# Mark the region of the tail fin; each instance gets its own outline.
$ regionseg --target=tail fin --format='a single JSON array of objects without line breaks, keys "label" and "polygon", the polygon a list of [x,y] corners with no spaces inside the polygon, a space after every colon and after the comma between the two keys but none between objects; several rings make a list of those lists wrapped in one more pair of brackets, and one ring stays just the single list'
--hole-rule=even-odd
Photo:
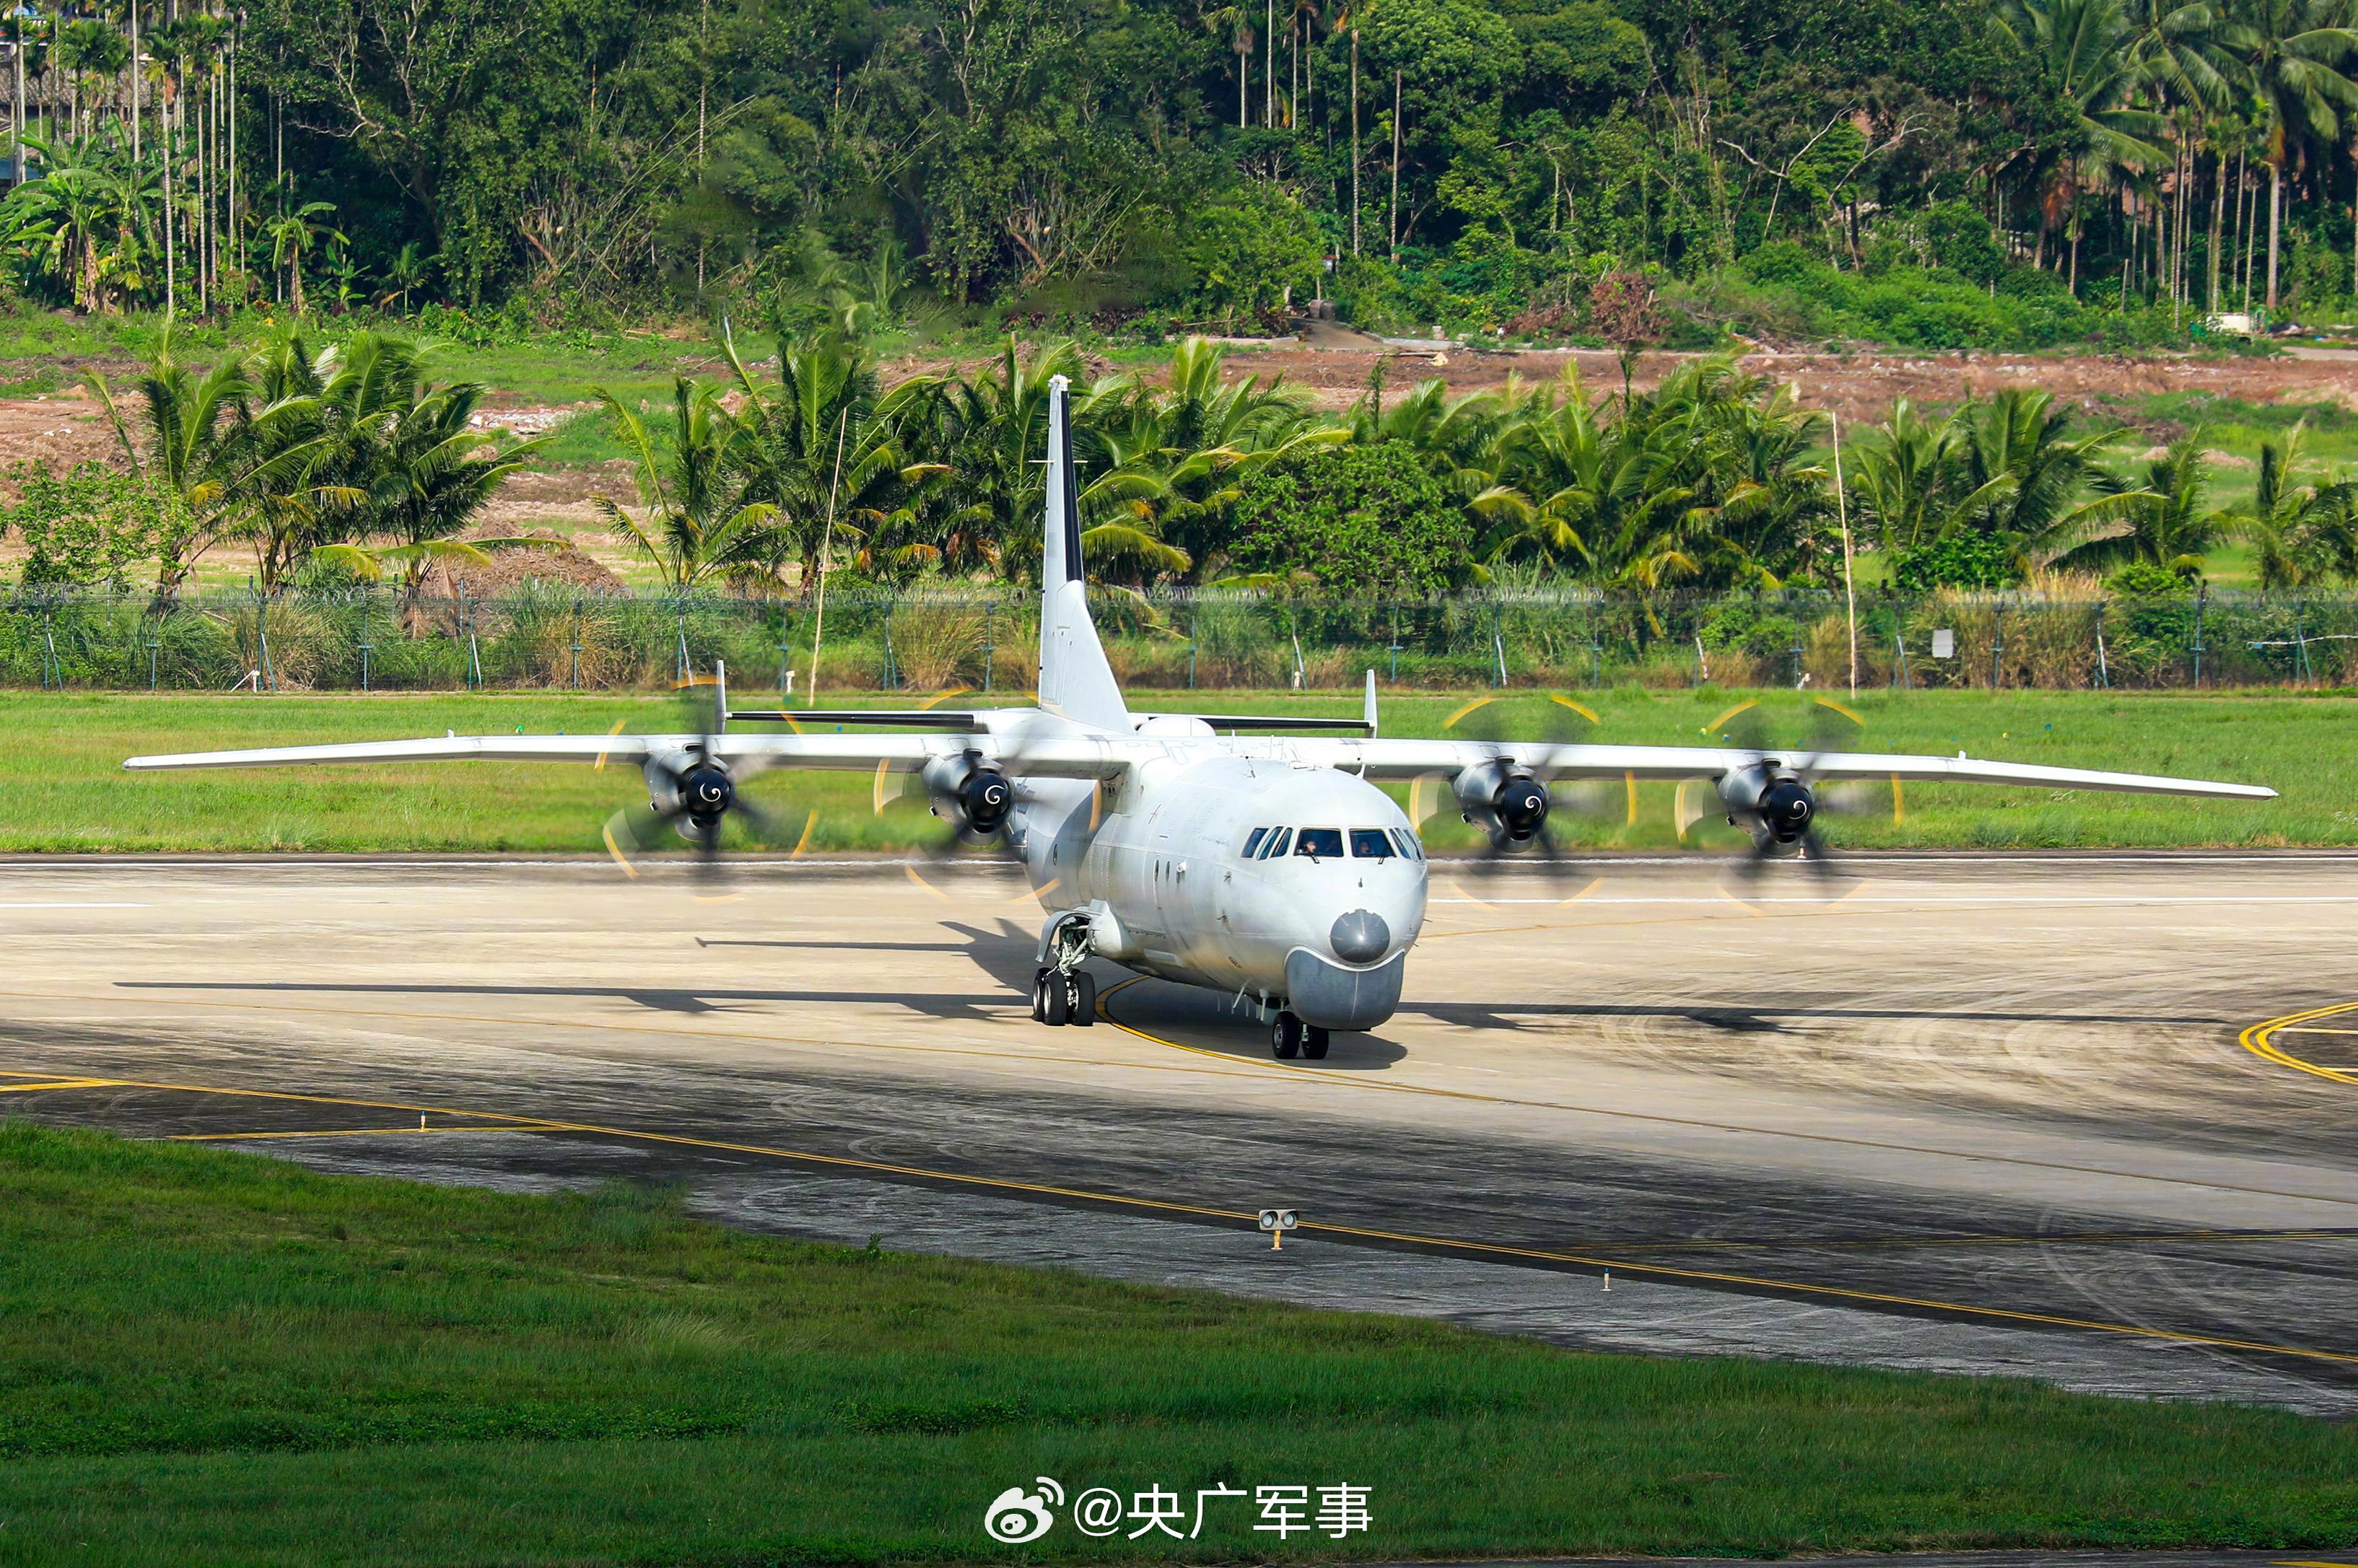
[{"label": "tail fin", "polygon": [[1043,573],[1044,600],[1041,627],[1039,692],[1041,707],[1077,721],[1127,732],[1131,727],[1130,717],[1088,612],[1082,564],[1076,477],[1072,457],[1067,377],[1051,378]]}]

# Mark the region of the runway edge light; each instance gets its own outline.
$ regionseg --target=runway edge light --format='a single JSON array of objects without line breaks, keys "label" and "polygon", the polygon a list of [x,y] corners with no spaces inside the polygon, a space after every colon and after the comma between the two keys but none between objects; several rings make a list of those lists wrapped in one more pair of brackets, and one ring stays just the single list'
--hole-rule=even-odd
[{"label": "runway edge light", "polygon": [[1258,1223],[1260,1229],[1271,1235],[1273,1250],[1282,1250],[1282,1233],[1299,1227],[1298,1212],[1289,1208],[1265,1208],[1259,1211]]}]

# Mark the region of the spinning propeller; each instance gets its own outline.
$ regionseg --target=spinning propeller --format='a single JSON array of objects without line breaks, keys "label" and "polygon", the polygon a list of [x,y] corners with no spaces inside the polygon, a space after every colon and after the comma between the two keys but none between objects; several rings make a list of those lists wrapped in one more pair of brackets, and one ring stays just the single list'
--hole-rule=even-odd
[{"label": "spinning propeller", "polygon": [[628,875],[636,876],[629,852],[650,852],[661,845],[665,827],[696,849],[696,876],[708,887],[722,875],[721,841],[724,824],[733,816],[756,841],[775,841],[774,820],[742,794],[740,786],[761,769],[748,759],[723,759],[712,741],[725,728],[727,714],[725,668],[718,664],[709,681],[690,677],[676,688],[684,694],[710,691],[710,704],[690,699],[697,728],[693,737],[676,749],[651,756],[642,767],[649,793],[648,806],[621,809],[604,825],[603,840]]},{"label": "spinning propeller", "polygon": [[[1729,825],[1747,834],[1752,843],[1736,862],[1742,874],[1754,876],[1768,860],[1800,859],[1822,876],[1833,874],[1834,859],[1819,828],[1825,818],[1884,814],[1881,784],[1822,784],[1817,776],[1818,760],[1831,752],[1857,751],[1856,737],[1865,721],[1854,711],[1827,698],[1816,697],[1808,708],[1811,739],[1796,746],[1773,740],[1768,714],[1757,700],[1744,702],[1716,717],[1704,733],[1749,753],[1748,762],[1724,773],[1715,784],[1716,802]],[[1690,806],[1690,792],[1710,786],[1681,785],[1677,823],[1682,838],[1705,811]],[[1889,808],[1895,817],[1899,805],[1897,780],[1890,786]]]},{"label": "spinning propeller", "polygon": [[1480,698],[1458,709],[1443,726],[1451,738],[1474,742],[1488,759],[1455,773],[1418,780],[1412,792],[1411,814],[1421,824],[1436,812],[1427,809],[1426,795],[1431,785],[1449,792],[1439,804],[1483,830],[1486,841],[1472,868],[1478,874],[1491,874],[1516,865],[1537,865],[1554,877],[1564,873],[1564,852],[1552,825],[1563,812],[1591,822],[1617,826],[1635,821],[1636,790],[1625,780],[1558,781],[1554,753],[1586,742],[1597,715],[1572,698],[1552,693],[1542,697]]}]

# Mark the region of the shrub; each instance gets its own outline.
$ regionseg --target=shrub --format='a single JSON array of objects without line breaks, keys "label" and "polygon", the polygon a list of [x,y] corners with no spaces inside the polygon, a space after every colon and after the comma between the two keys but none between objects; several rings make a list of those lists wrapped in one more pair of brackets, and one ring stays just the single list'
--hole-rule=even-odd
[{"label": "shrub", "polygon": [[2019,576],[2015,560],[2003,541],[1987,534],[1959,534],[1931,543],[1893,551],[1890,580],[1902,593],[1921,594],[1943,588],[1988,589],[2010,586]]},{"label": "shrub", "polygon": [[1241,573],[1285,575],[1306,569],[1330,589],[1355,592],[1422,597],[1458,584],[1471,574],[1470,535],[1462,507],[1405,443],[1385,442],[1369,446],[1320,449],[1252,477],[1235,507],[1239,537],[1231,556]]}]

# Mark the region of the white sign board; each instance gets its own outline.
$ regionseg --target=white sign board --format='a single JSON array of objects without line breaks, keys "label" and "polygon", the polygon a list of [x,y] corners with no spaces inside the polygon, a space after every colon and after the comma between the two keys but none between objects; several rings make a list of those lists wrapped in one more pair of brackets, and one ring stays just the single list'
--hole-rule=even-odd
[{"label": "white sign board", "polygon": [[1948,659],[1955,656],[1955,632],[1952,629],[1938,629],[1931,633],[1931,647],[1932,656],[1938,659]]}]

